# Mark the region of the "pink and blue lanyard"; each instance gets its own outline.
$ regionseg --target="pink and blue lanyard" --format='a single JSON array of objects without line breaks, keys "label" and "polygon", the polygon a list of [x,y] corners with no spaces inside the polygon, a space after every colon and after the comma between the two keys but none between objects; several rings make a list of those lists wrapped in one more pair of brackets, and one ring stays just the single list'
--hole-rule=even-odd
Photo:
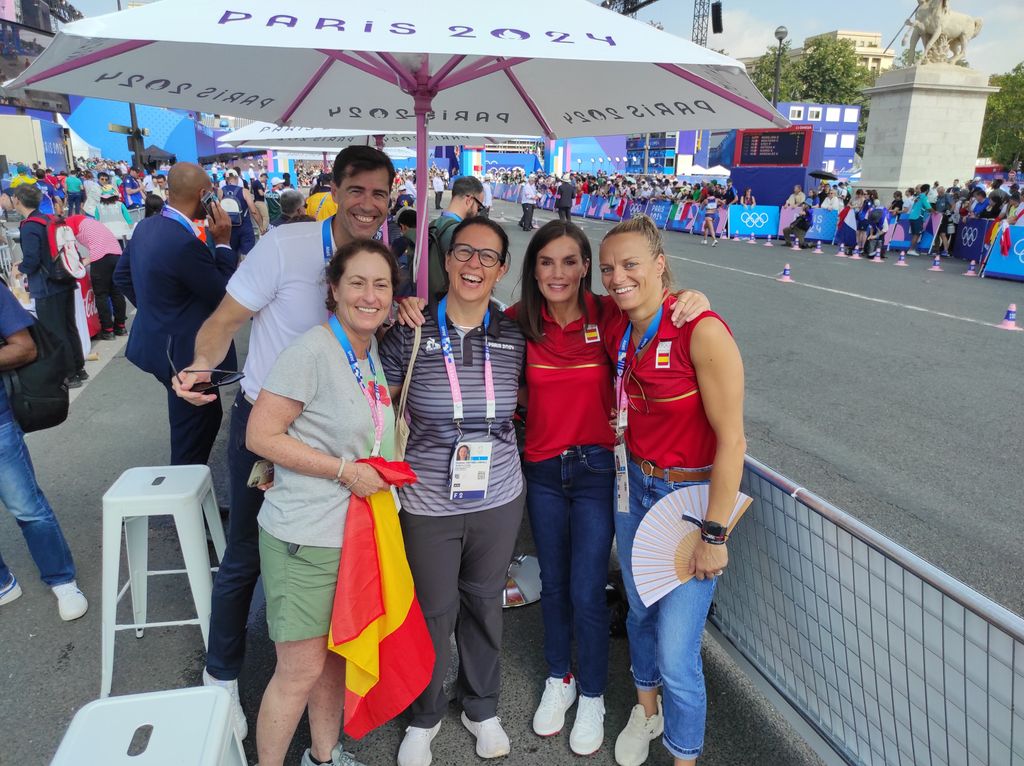
[{"label": "pink and blue lanyard", "polygon": [[[453,419],[461,435],[461,424],[464,418],[463,400],[451,342],[448,331],[446,309],[447,297],[441,299],[438,308],[438,324],[442,351],[453,400]],[[490,313],[488,308],[483,321],[484,376],[485,380],[486,414],[489,436],[492,424],[496,417],[496,401],[488,336]]]},{"label": "pink and blue lanyard", "polygon": [[373,379],[369,385],[365,384],[356,354],[340,322],[335,315],[329,318],[329,324],[335,336],[342,348],[357,382],[369,405],[374,428],[374,445],[371,457],[379,456],[383,437],[384,425],[384,417],[382,397],[383,384],[378,381],[372,354],[368,353],[367,358]]},{"label": "pink and blue lanyard", "polygon": [[[625,388],[625,375],[627,364],[628,349],[632,331],[632,322],[627,327],[618,347],[616,367],[616,397],[618,409],[617,435],[621,436],[626,427],[628,418],[628,398]],[[664,307],[661,306],[650,322],[642,338],[636,348],[634,358],[656,337],[661,321]]]}]

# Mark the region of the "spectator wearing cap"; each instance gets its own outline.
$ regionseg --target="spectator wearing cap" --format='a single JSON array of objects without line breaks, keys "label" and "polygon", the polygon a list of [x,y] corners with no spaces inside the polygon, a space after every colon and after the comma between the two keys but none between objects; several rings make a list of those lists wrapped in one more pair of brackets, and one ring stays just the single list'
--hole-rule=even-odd
[{"label": "spectator wearing cap", "polygon": [[571,222],[571,209],[574,202],[576,192],[576,188],[568,174],[562,175],[561,182],[557,188],[556,208],[559,219],[567,222]]},{"label": "spectator wearing cap", "polygon": [[521,189],[521,202],[523,214],[519,224],[524,231],[533,231],[533,217],[537,201],[540,196],[535,184],[537,178],[532,173],[526,180]]},{"label": "spectator wearing cap", "polygon": [[100,195],[100,202],[93,217],[102,223],[112,225],[116,231],[123,225],[131,227],[133,222],[127,208],[121,200],[116,189],[112,187],[102,188]]},{"label": "spectator wearing cap", "polygon": [[315,185],[305,203],[305,212],[308,217],[316,221],[323,221],[337,214],[338,206],[333,197],[331,185],[331,173],[322,173],[317,177]]},{"label": "spectator wearing cap", "polygon": [[227,171],[224,184],[218,191],[218,196],[231,222],[232,228],[230,245],[237,255],[244,256],[255,246],[255,233],[253,227],[253,219],[258,220],[260,214],[249,191],[242,184],[238,171],[233,168]]},{"label": "spectator wearing cap", "polygon": [[281,193],[285,187],[284,180],[280,177],[275,176],[270,183],[270,190],[266,192],[265,199],[268,215],[268,219],[272,226],[274,221],[281,217],[281,203],[280,205]]},{"label": "spectator wearing cap", "polygon": [[483,207],[479,214],[484,217],[489,217],[490,210],[493,204],[493,195],[492,178],[491,174],[486,174],[482,182],[483,188],[483,195],[482,199],[483,203]]},{"label": "spectator wearing cap", "polygon": [[443,179],[439,173],[432,173],[432,189],[435,195],[435,210],[442,210],[442,200],[445,187]]}]

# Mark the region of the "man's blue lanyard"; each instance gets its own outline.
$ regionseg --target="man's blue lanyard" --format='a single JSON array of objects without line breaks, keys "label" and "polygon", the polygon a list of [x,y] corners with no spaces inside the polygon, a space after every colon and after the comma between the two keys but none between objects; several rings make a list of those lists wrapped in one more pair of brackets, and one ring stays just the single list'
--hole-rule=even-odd
[{"label": "man's blue lanyard", "polygon": [[194,236],[198,236],[195,225],[186,217],[175,209],[165,205],[162,210],[162,216],[178,223],[187,229],[188,232]]},{"label": "man's blue lanyard", "polygon": [[[453,401],[453,419],[459,427],[464,417],[463,400],[447,324],[446,307],[448,297],[443,297],[439,303],[437,311],[439,333],[441,338],[441,346]],[[496,416],[496,401],[488,336],[490,314],[489,307],[483,321],[484,376],[485,380],[486,414],[489,433],[491,424]]]},{"label": "man's blue lanyard", "polygon": [[383,384],[378,381],[372,354],[368,353],[367,358],[373,380],[370,386],[366,385],[354,350],[338,318],[332,315],[329,320],[329,324],[336,338],[344,351],[353,374],[370,407],[375,433],[372,457],[379,456],[383,437],[384,423],[382,396]]},{"label": "man's blue lanyard", "polygon": [[324,258],[325,264],[330,261],[334,253],[333,246],[333,241],[331,228],[334,218],[333,216],[324,220],[322,224],[322,238]]},{"label": "man's blue lanyard", "polygon": [[[632,331],[632,322],[627,327],[618,347],[616,367],[616,386],[618,417],[617,424],[617,435],[621,437],[628,423],[628,398],[626,394],[624,381],[627,364],[628,349]],[[642,338],[636,348],[634,358],[654,339],[659,329],[663,313],[664,306],[662,304],[650,322]]]}]

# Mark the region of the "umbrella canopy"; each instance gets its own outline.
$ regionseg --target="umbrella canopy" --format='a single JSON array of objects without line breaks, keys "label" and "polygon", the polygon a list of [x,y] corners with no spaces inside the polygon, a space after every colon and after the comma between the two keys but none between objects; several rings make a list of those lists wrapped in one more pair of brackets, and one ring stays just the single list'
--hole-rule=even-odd
[{"label": "umbrella canopy", "polygon": [[[9,86],[222,113],[280,124],[357,129],[370,133],[416,130],[418,161],[426,161],[427,129],[440,133],[491,130],[512,134],[566,137],[693,129],[789,126],[754,87],[740,62],[583,0],[520,0],[512,4],[441,4],[412,0],[392,0],[372,6],[347,0],[326,4],[318,0],[253,0],[230,7],[221,0],[166,0],[117,13],[84,19],[63,27],[46,50]],[[417,249],[425,248],[427,216],[418,216]],[[419,199],[427,197],[425,164],[418,175]],[[419,288],[425,291],[427,259],[419,258]]]},{"label": "umbrella canopy", "polygon": [[731,171],[727,168],[721,165],[713,166],[706,171],[706,174],[712,176],[721,176],[726,177],[730,175]]},{"label": "umbrella canopy", "polygon": [[[220,137],[219,142],[230,146],[269,149],[297,149],[337,151],[351,145],[375,145],[381,148],[396,147],[414,147],[416,143],[416,132],[387,132],[371,134],[363,130],[283,127],[268,123],[256,122]],[[524,137],[505,135],[490,135],[475,133],[447,134],[437,134],[431,131],[428,137],[429,144],[441,146],[462,145],[476,146],[499,143],[511,139]]]},{"label": "umbrella canopy", "polygon": [[830,172],[821,170],[816,170],[807,174],[812,178],[823,180],[834,181],[838,180],[838,176]]}]

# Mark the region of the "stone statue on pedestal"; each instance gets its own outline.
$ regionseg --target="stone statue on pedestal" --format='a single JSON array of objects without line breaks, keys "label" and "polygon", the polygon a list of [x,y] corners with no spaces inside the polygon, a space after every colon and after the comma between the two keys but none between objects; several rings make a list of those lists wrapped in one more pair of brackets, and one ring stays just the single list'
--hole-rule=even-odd
[{"label": "stone statue on pedestal", "polygon": [[956,64],[964,58],[968,42],[979,34],[984,20],[966,14],[949,10],[949,0],[917,0],[918,8],[914,18],[905,23],[909,29],[902,43],[912,50],[916,49],[919,42],[923,42],[923,57],[922,64]]}]

